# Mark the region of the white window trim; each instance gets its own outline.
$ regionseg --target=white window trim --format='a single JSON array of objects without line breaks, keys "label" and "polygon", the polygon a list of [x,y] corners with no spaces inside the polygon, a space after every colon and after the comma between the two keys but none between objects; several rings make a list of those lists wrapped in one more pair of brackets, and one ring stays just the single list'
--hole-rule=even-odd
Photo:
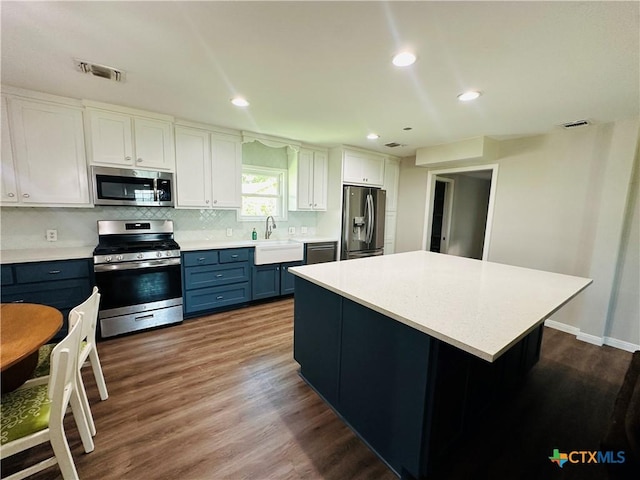
[{"label": "white window trim", "polygon": [[[276,174],[280,175],[280,182],[281,190],[280,194],[282,210],[281,215],[274,216],[274,220],[279,221],[287,221],[288,217],[288,171],[284,169],[252,165],[242,165],[242,173],[250,171],[257,173],[272,174],[270,175]],[[266,221],[267,216],[242,216],[242,208],[237,210],[237,221],[242,222],[249,222]]]}]

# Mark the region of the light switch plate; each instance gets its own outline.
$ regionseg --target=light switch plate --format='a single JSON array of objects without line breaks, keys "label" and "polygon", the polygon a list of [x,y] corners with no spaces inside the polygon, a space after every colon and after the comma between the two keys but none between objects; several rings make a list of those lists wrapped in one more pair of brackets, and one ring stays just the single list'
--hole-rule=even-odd
[{"label": "light switch plate", "polygon": [[57,230],[53,229],[47,229],[46,232],[46,240],[50,242],[54,242],[57,241]]},{"label": "light switch plate", "polygon": [[233,229],[231,228],[227,228],[226,231],[226,235],[227,237],[231,237],[233,234]]},{"label": "light switch plate", "polygon": [[303,226],[299,229],[301,230],[301,234],[307,234],[307,227],[305,226]]},{"label": "light switch plate", "polygon": [[288,233],[291,234],[295,234],[295,227],[289,227],[288,229]]}]

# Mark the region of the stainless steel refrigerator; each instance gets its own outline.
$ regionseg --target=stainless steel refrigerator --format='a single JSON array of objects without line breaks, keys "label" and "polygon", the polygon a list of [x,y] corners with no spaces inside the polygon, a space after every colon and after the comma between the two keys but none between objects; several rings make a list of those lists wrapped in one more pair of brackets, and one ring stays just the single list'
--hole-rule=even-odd
[{"label": "stainless steel refrigerator", "polygon": [[343,201],[341,256],[342,260],[378,255],[382,255],[384,251],[384,231],[386,191],[378,188],[350,186],[344,186]]}]

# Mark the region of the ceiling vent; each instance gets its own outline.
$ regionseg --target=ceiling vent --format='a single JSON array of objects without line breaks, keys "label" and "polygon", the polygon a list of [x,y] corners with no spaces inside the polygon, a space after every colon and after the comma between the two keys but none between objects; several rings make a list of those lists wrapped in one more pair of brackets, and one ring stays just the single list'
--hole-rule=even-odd
[{"label": "ceiling vent", "polygon": [[406,146],[406,145],[395,142],[390,142],[384,145],[387,147],[392,148],[393,148],[401,146]]},{"label": "ceiling vent", "polygon": [[80,60],[75,60],[77,68],[80,72],[90,74],[102,78],[108,79],[117,82],[123,82],[125,78],[124,72],[115,68],[103,65],[95,64]]},{"label": "ceiling vent", "polygon": [[561,126],[566,129],[574,128],[589,125],[589,122],[586,120],[577,120],[579,121],[575,121],[562,124]]}]

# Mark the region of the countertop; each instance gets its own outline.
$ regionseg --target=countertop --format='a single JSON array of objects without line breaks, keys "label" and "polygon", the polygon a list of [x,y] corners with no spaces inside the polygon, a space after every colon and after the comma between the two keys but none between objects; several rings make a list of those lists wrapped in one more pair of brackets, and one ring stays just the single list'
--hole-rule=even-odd
[{"label": "countertop", "polygon": [[[81,247],[55,247],[32,249],[20,249],[4,250],[0,251],[0,263],[4,264],[60,260],[67,260],[88,258],[92,258],[95,246],[83,246]],[[259,243],[267,240],[231,240],[227,241],[211,240],[203,240],[189,241],[186,240],[182,241],[178,241],[182,251],[187,251],[249,247],[254,247]],[[330,241],[337,242],[338,238],[328,237],[293,237],[285,239],[274,239],[274,241],[281,240],[289,240],[304,243],[325,242]]]},{"label": "countertop", "polygon": [[288,270],[300,277],[483,359],[492,362],[590,284],[590,279],[422,251],[411,252],[352,260],[294,267]]}]

